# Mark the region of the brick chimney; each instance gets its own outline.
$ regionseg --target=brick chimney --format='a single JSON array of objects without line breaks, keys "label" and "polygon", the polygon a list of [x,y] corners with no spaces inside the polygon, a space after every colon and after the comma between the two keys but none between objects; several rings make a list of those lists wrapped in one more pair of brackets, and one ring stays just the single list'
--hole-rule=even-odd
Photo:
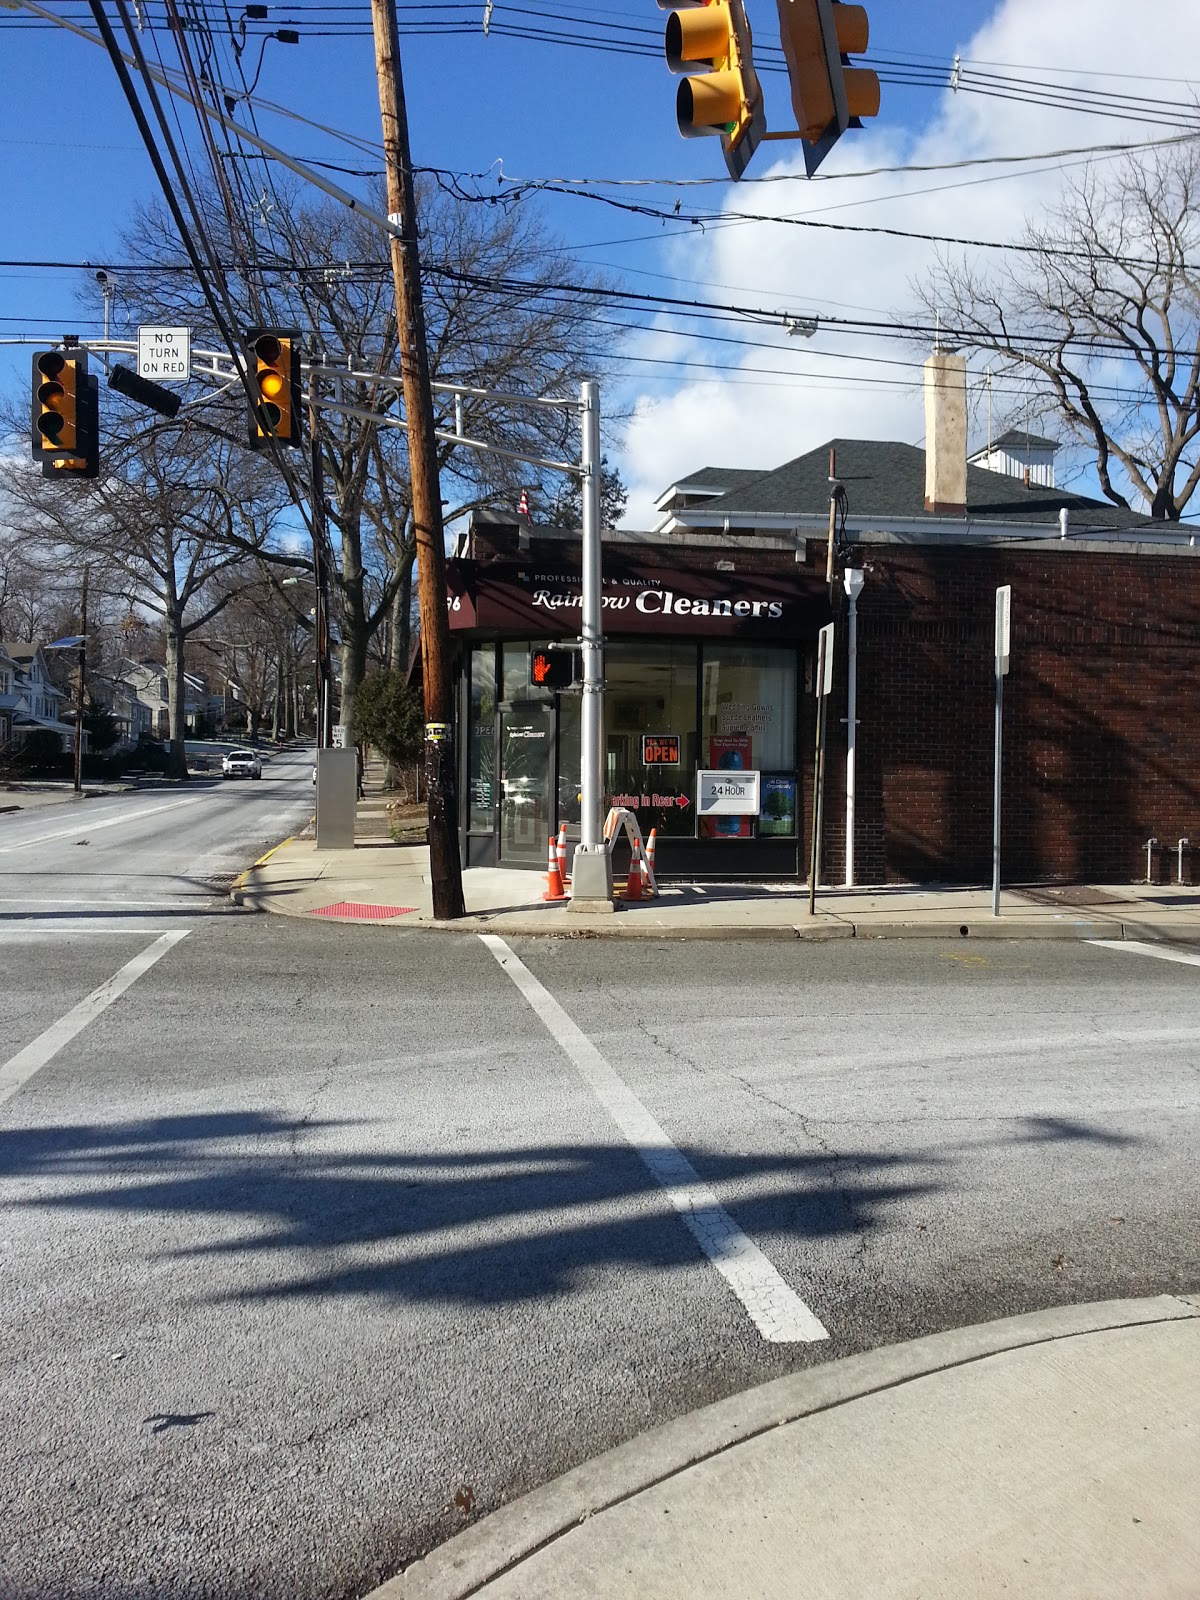
[{"label": "brick chimney", "polygon": [[937,350],[924,363],[924,386],[926,433],[926,475],[925,508],[927,512],[947,515],[966,516],[967,415],[965,357],[955,351]]}]

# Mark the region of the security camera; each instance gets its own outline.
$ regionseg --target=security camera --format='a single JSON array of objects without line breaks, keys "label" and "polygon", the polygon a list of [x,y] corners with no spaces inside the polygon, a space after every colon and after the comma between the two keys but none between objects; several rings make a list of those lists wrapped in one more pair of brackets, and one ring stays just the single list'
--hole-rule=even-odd
[{"label": "security camera", "polygon": [[108,275],[105,270],[101,269],[95,272],[95,281],[102,285],[108,284],[109,279]]}]

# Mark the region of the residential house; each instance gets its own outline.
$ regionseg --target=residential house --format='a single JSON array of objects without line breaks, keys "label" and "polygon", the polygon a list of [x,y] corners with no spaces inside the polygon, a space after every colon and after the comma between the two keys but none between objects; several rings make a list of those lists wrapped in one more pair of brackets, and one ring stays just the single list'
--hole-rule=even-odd
[{"label": "residential house", "polygon": [[[114,693],[123,698],[131,693],[137,700],[138,731],[160,739],[171,738],[166,667],[151,659],[139,661],[124,660],[113,677]],[[194,674],[184,672],[184,705],[185,727],[194,731],[198,713],[206,714],[212,699],[202,678]],[[216,699],[218,705],[224,704],[218,695]],[[141,720],[144,712],[149,722]]]},{"label": "residential house", "polygon": [[0,644],[0,750],[9,743],[12,737],[13,717],[22,703],[16,689],[17,664]]},{"label": "residential house", "polygon": [[50,679],[43,647],[35,642],[10,641],[0,645],[0,658],[11,664],[8,669],[0,668],[7,682],[7,671],[12,670],[12,688],[4,698],[13,700],[8,712],[11,722],[11,739],[19,741],[36,729],[52,732],[60,738],[63,750],[74,751],[75,727],[73,720],[63,720],[62,711],[70,697],[56,687]]}]

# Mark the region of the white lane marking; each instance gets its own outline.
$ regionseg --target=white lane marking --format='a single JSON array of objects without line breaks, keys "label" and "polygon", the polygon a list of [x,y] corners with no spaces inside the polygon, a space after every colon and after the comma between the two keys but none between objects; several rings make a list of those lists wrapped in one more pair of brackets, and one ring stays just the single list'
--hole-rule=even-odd
[{"label": "white lane marking", "polygon": [[1133,940],[1091,940],[1086,942],[1098,947],[1133,953],[1182,964],[1200,966],[1200,955],[1164,947],[1146,942]]},{"label": "white lane marking", "polygon": [[812,1342],[828,1338],[827,1330],[729,1214],[635,1094],[558,1003],[498,935],[478,935],[530,1005],[665,1192],[700,1247],[729,1284],[763,1337],[770,1342]]},{"label": "white lane marking", "polygon": [[169,810],[200,803],[203,797],[197,797],[173,801],[98,821],[92,821],[81,817],[74,827],[21,840],[9,845],[0,846],[0,854],[5,854],[44,843],[85,834],[90,835],[99,830],[129,823]]},{"label": "white lane marking", "polygon": [[128,962],[28,1045],[0,1066],[0,1106],[7,1101],[66,1045],[188,934],[189,930],[170,930]]},{"label": "white lane marking", "polygon": [[136,940],[170,931],[166,928],[137,919],[83,918],[46,918],[30,917],[8,922],[0,920],[0,944],[19,944],[27,942],[44,942],[67,936],[120,935]]},{"label": "white lane marking", "polygon": [[[29,908],[32,913],[40,907],[59,906],[72,907],[81,913],[93,910],[120,910],[133,909],[146,910],[203,909],[207,903],[225,898],[216,894],[199,891],[193,896],[170,899],[163,898],[146,900],[115,896],[105,899],[87,899],[77,896],[52,897],[0,896],[0,906],[10,905]],[[11,876],[28,876],[25,874],[14,874]]]}]

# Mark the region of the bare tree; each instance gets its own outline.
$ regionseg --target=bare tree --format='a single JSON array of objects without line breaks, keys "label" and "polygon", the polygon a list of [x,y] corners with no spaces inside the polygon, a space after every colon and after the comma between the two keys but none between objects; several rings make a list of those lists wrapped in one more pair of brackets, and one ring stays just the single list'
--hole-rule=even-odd
[{"label": "bare tree", "polygon": [[1131,493],[1155,519],[1178,520],[1200,482],[1200,220],[1194,205],[1200,185],[1200,147],[1193,141],[1127,160],[1113,173],[1088,168],[1044,221],[1027,227],[1023,248],[992,272],[944,260],[918,291],[927,310],[938,313],[950,340],[1000,358],[1008,372],[1033,378],[1035,414],[1058,417],[1094,460],[1103,492],[1114,504],[1128,508]]},{"label": "bare tree", "polygon": [[142,428],[119,416],[104,431],[102,476],[89,483],[46,480],[26,462],[10,458],[2,468],[2,488],[35,545],[76,568],[89,561],[95,594],[123,601],[130,611],[160,617],[164,635],[173,772],[186,777],[184,665],[186,640],[229,604],[240,588],[232,579],[253,580],[258,572],[246,552],[268,547],[275,534],[280,504],[251,455],[186,425]]},{"label": "bare tree", "polygon": [[[394,304],[386,242],[362,217],[299,188],[266,221],[249,213],[236,228],[213,221],[218,248],[232,266],[225,283],[245,322],[297,327],[336,374],[321,378],[323,397],[347,409],[321,411],[320,444],[335,561],[336,616],[340,634],[342,721],[349,721],[373,639],[386,632],[390,663],[405,664],[409,653],[414,546],[405,434],[371,417],[397,405]],[[531,213],[432,189],[421,198],[426,269],[425,302],[433,378],[538,397],[574,394],[582,375],[597,376],[599,363],[588,354],[596,307],[587,294],[554,287],[583,276]],[[140,213],[125,236],[132,259],[145,268],[127,289],[128,307],[144,321],[187,321],[203,339],[218,339],[157,206]],[[575,458],[574,414],[548,406],[515,408],[470,395],[461,406],[464,433],[539,457]],[[515,504],[521,489],[547,476],[539,469],[443,441],[438,457],[447,522],[480,505]],[[233,443],[245,440],[244,400],[236,393],[202,409],[205,423]],[[436,396],[437,427],[454,432],[456,411],[451,395]]]}]

